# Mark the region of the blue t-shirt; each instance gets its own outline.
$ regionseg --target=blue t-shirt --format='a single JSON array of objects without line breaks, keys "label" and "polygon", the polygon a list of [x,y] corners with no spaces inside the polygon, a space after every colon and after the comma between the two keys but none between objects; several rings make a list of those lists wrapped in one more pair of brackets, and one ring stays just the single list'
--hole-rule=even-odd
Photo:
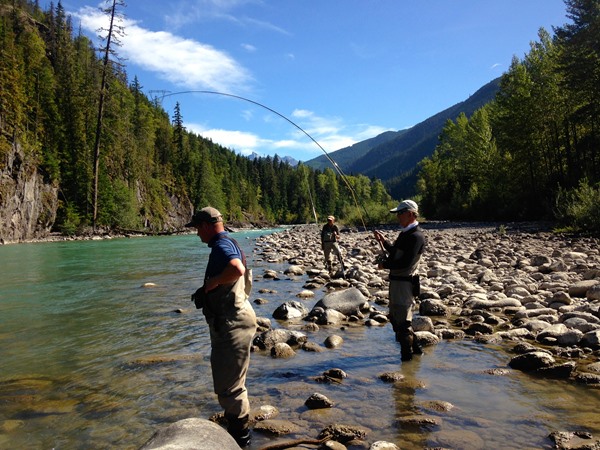
[{"label": "blue t-shirt", "polygon": [[212,249],[209,258],[205,275],[205,279],[211,278],[221,273],[227,266],[231,260],[236,259],[244,260],[243,254],[241,250],[231,238],[228,238],[228,233],[224,231],[214,236],[208,244],[208,247]]}]

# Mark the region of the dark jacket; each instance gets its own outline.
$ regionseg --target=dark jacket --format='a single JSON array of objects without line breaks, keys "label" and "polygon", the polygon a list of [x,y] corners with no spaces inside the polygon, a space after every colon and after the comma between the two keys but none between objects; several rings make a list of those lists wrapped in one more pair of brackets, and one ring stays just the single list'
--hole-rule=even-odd
[{"label": "dark jacket", "polygon": [[389,253],[387,260],[381,265],[386,269],[390,269],[390,276],[410,276],[415,273],[422,254],[424,251],[426,243],[422,230],[419,225],[407,231],[401,232],[394,243],[384,242],[384,247]]}]

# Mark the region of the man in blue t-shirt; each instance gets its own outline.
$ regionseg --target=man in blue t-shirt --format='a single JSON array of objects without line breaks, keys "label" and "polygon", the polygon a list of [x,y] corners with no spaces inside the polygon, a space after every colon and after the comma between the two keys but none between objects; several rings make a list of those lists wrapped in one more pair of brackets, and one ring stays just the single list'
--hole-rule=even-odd
[{"label": "man in blue t-shirt", "polygon": [[211,342],[211,364],[214,388],[228,424],[228,432],[233,436],[240,447],[250,445],[249,418],[250,407],[245,382],[250,360],[250,348],[257,326],[254,310],[248,301],[252,280],[250,275],[251,271],[246,267],[245,255],[237,243],[225,230],[220,212],[211,206],[196,212],[186,226],[196,228],[198,236],[211,250],[205,274],[204,284],[192,297],[198,308],[202,308],[209,327]]}]

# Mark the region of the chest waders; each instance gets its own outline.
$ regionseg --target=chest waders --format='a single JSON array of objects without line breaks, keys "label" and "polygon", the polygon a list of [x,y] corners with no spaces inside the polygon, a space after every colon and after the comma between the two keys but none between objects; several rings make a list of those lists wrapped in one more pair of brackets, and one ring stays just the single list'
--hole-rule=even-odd
[{"label": "chest waders", "polygon": [[395,335],[396,341],[400,343],[402,361],[410,361],[414,354],[423,354],[422,350],[415,336],[412,326],[413,309],[415,302],[415,298],[420,292],[420,285],[419,276],[415,274],[424,248],[424,241],[420,230],[416,227],[408,231],[401,233],[395,242],[388,258],[389,262],[399,261],[394,268],[390,268],[389,283],[389,305],[390,319]]},{"label": "chest waders", "polygon": [[[241,277],[233,284],[221,285],[206,294],[203,311],[209,326],[211,342],[211,353],[210,358],[212,371],[214,390],[228,423],[228,431],[242,447],[248,445],[250,441],[248,423],[250,408],[247,391],[245,384],[250,361],[250,347],[257,328],[256,315],[248,299],[252,283],[252,273],[251,269],[246,269],[245,276]],[[243,262],[245,266],[245,256]]]}]

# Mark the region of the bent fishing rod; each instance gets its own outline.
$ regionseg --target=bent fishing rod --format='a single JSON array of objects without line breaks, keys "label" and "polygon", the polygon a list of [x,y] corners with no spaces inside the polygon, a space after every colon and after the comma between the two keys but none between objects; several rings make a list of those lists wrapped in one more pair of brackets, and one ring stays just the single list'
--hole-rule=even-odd
[{"label": "bent fishing rod", "polygon": [[[304,134],[315,144],[322,150],[328,160],[342,179],[349,190],[357,207],[361,221],[365,230],[367,229],[364,219],[360,211],[361,207],[357,201],[356,194],[343,171],[337,163],[321,145],[307,132],[297,124],[284,115],[273,109],[265,105],[253,100],[237,95],[215,91],[205,90],[189,90],[171,93],[165,93],[159,97],[161,100],[167,97],[178,95],[195,93],[198,94],[207,94],[218,95],[237,99],[248,102],[265,109],[277,115],[292,125]],[[315,209],[313,201],[313,212],[315,217],[315,221],[318,223]],[[363,210],[368,218],[368,214],[363,205]],[[312,203],[312,195],[310,192],[310,185],[309,187],[309,193]]]}]

